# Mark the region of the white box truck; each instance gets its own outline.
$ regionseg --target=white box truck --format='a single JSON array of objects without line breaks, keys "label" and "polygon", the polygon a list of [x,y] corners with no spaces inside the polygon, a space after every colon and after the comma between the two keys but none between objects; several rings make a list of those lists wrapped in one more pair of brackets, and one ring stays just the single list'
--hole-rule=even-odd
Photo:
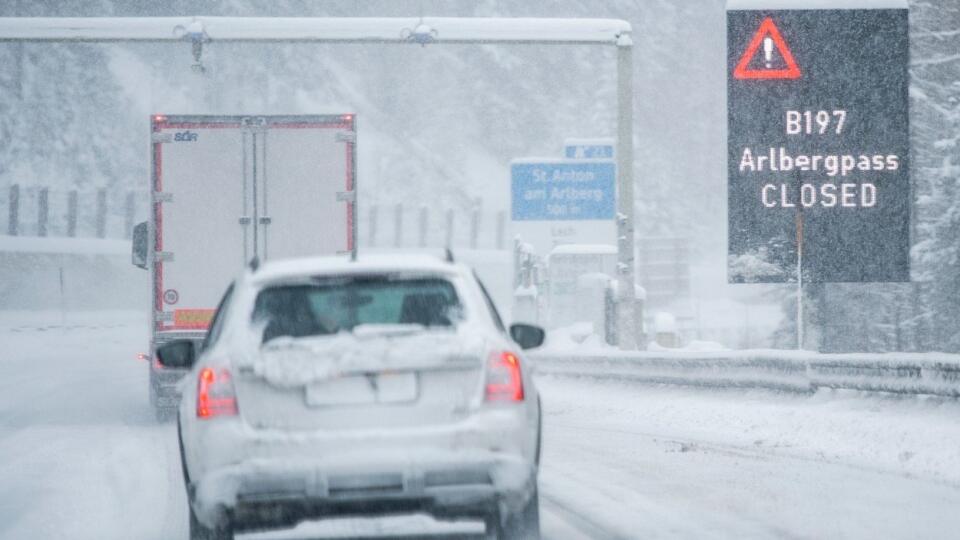
[{"label": "white box truck", "polygon": [[150,332],[150,402],[161,419],[173,411],[180,400],[175,384],[185,373],[160,367],[154,356],[157,345],[177,337],[202,340],[218,302],[232,279],[252,260],[346,253],[355,249],[356,227],[356,119],[354,114],[329,115],[261,116],[158,115],[151,117],[152,180],[150,221],[138,224],[133,230],[133,264],[152,272]]}]

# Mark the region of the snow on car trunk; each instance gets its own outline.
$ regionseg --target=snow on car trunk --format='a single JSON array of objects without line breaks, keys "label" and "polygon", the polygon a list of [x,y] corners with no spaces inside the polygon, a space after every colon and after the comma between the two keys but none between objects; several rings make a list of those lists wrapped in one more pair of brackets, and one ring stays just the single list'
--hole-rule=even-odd
[{"label": "snow on car trunk", "polygon": [[360,325],[352,331],[326,336],[274,339],[262,346],[259,353],[236,362],[235,383],[240,414],[253,428],[339,430],[438,425],[461,419],[480,404],[483,396],[483,364],[488,349],[483,340],[468,332],[452,328],[430,329],[414,325]]}]

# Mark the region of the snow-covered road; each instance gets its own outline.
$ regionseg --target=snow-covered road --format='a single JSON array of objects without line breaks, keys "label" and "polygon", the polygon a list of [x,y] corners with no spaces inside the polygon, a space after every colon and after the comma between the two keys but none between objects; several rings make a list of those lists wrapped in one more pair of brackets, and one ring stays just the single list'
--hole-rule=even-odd
[{"label": "snow-covered road", "polygon": [[[960,528],[960,403],[933,399],[880,397],[828,392],[811,396],[651,387],[570,379],[541,380],[546,412],[541,486],[544,534],[547,538],[730,537],[949,538]],[[135,358],[145,342],[146,326],[137,314],[116,312],[89,314],[0,314],[0,351],[4,368],[0,389],[0,538],[153,539],[186,538],[187,516],[173,426],[156,424],[146,401],[146,366]],[[246,535],[248,539],[372,536],[380,534],[468,533],[477,529],[473,524],[440,525],[415,517],[386,520],[327,522],[276,534]]]}]

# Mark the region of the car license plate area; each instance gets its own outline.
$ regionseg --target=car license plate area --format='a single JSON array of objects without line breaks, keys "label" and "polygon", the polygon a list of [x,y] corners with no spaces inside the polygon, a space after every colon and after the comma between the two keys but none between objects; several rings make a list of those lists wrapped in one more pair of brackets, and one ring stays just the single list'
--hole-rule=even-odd
[{"label": "car license plate area", "polygon": [[418,392],[418,381],[416,373],[410,372],[405,373],[385,373],[377,375],[378,381],[378,401],[381,403],[397,403],[410,402],[416,399]]},{"label": "car license plate area", "polygon": [[314,407],[401,403],[414,401],[418,393],[418,379],[416,373],[408,373],[387,373],[346,376],[314,383],[307,386],[305,392],[305,399],[308,406]]}]

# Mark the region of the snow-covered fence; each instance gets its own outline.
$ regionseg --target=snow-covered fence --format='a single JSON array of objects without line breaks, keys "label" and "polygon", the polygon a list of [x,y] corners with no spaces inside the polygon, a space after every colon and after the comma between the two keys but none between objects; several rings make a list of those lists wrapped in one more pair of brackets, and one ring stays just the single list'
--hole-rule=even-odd
[{"label": "snow-covered fence", "polygon": [[474,249],[506,249],[507,214],[503,211],[485,212],[478,207],[462,212],[430,206],[406,206],[400,203],[389,205],[371,205],[360,209],[360,238],[362,247],[414,248],[435,247],[454,247]]},{"label": "snow-covered fence", "polygon": [[55,190],[41,186],[23,186],[13,183],[0,198],[0,213],[5,208],[7,217],[5,230],[0,233],[12,236],[62,236],[69,237],[84,236],[102,238],[129,238],[134,222],[146,214],[149,201],[146,193],[137,191],[109,190],[104,188],[80,190]]},{"label": "snow-covered fence", "polygon": [[822,354],[800,351],[744,350],[740,351],[694,352],[601,352],[579,353],[541,352],[534,355],[538,372],[546,374],[606,379],[618,379],[648,383],[727,388],[753,388],[810,393],[822,388],[960,397],[960,355],[932,353],[840,354]]}]

